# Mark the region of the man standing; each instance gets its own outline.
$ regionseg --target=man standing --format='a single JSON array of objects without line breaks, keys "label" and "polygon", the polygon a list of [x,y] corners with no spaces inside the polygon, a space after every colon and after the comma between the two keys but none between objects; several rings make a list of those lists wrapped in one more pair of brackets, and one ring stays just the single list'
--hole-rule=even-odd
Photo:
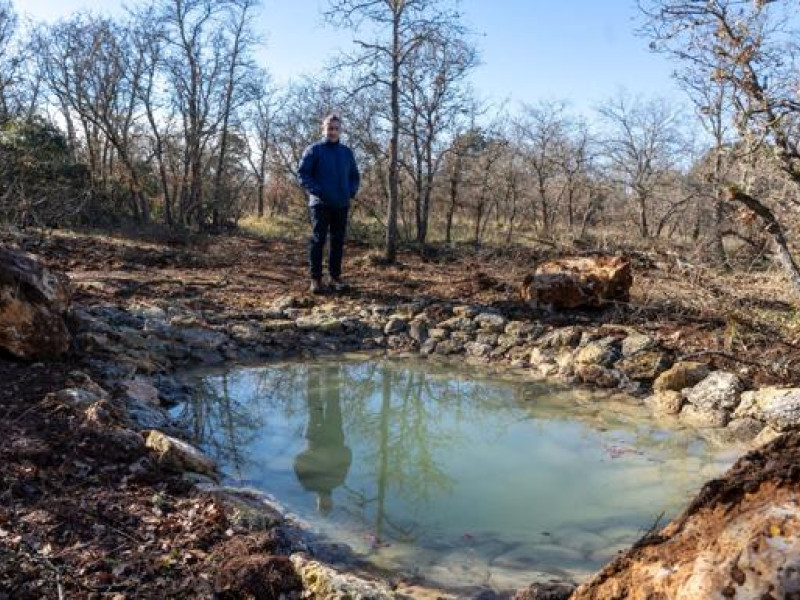
[{"label": "man standing", "polygon": [[330,233],[330,241],[328,267],[331,287],[336,291],[340,291],[345,287],[341,277],[343,250],[350,200],[357,194],[360,182],[360,176],[352,150],[340,142],[341,119],[333,113],[323,120],[324,138],[308,147],[303,154],[298,171],[298,181],[308,195],[312,233],[309,243],[309,259],[311,275],[311,293],[322,293],[322,258],[326,239]]}]

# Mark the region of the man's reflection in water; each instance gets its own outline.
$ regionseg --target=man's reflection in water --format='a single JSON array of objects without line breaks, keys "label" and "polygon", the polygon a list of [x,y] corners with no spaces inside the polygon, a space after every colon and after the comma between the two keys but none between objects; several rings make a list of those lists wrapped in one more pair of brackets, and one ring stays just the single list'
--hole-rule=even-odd
[{"label": "man's reflection in water", "polygon": [[340,400],[339,366],[321,367],[309,367],[307,382],[308,424],[306,435],[308,442],[307,448],[297,456],[294,462],[294,470],[303,488],[317,494],[317,510],[325,516],[333,509],[332,491],[345,481],[352,459],[351,450],[345,445]]}]

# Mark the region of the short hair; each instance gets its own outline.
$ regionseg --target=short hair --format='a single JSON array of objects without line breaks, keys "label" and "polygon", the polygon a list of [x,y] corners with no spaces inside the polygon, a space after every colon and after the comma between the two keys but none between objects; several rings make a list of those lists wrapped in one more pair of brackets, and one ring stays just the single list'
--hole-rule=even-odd
[{"label": "short hair", "polygon": [[341,124],[341,119],[338,114],[334,113],[331,113],[326,116],[323,120],[323,126],[326,126],[330,123],[335,121]]}]

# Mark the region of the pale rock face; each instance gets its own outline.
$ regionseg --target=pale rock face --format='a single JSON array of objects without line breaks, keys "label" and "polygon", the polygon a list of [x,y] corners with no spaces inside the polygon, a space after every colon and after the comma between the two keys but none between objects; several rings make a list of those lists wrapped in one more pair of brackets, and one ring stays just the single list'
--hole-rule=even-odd
[{"label": "pale rock face", "polygon": [[503,332],[507,322],[506,318],[501,315],[494,313],[485,312],[479,314],[474,318],[474,322],[482,329],[495,332]]},{"label": "pale rock face", "polygon": [[703,410],[734,410],[738,404],[743,385],[739,377],[732,373],[721,371],[714,371],[699,383],[685,392],[685,397],[689,403]]},{"label": "pale rock face", "polygon": [[785,388],[767,387],[759,390],[744,392],[741,397],[741,402],[734,414],[738,417],[752,417],[764,421],[774,429],[781,432],[797,428],[800,424],[800,388]]}]

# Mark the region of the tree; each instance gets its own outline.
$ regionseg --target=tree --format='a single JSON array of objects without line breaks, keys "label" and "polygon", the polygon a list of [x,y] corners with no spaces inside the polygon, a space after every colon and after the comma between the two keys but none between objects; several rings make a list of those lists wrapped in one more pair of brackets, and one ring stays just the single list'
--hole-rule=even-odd
[{"label": "tree", "polygon": [[326,16],[330,23],[357,30],[366,22],[375,35],[371,40],[356,39],[355,43],[359,50],[356,54],[344,57],[340,64],[358,69],[362,75],[362,86],[382,86],[388,93],[390,110],[389,171],[388,175],[389,198],[387,210],[385,251],[387,260],[392,263],[396,260],[400,195],[399,147],[401,128],[401,71],[412,56],[426,41],[441,36],[447,37],[461,32],[460,15],[448,7],[448,3],[435,0],[330,0]]},{"label": "tree", "polygon": [[759,157],[773,165],[792,186],[795,193],[783,193],[770,204],[766,189],[744,179],[727,186],[726,198],[744,206],[762,221],[775,246],[778,260],[796,290],[800,291],[800,271],[788,244],[785,221],[778,211],[785,211],[795,217],[800,206],[800,96],[800,67],[797,50],[799,46],[791,26],[796,4],[787,0],[710,0],[704,3],[673,0],[640,0],[640,6],[646,18],[645,33],[651,37],[653,49],[672,54],[685,70],[694,69],[709,79],[726,84],[728,99],[733,108],[732,120],[745,156]]},{"label": "tree", "polygon": [[467,112],[469,90],[463,86],[463,79],[476,64],[477,56],[473,47],[461,39],[433,36],[424,41],[404,66],[402,78],[402,98],[403,111],[407,115],[402,132],[409,138],[412,149],[413,164],[407,166],[415,188],[415,219],[417,243],[424,246],[427,238],[434,179],[451,142],[447,134],[453,131],[455,122]]},{"label": "tree", "polygon": [[621,94],[598,108],[601,120],[605,126],[602,145],[610,168],[617,182],[624,187],[627,195],[636,206],[639,231],[642,238],[648,238],[652,234],[650,222],[653,201],[659,189],[670,183],[671,175],[680,168],[680,160],[688,145],[680,126],[685,120],[683,111],[668,104],[664,99],[656,98],[646,100]]}]

